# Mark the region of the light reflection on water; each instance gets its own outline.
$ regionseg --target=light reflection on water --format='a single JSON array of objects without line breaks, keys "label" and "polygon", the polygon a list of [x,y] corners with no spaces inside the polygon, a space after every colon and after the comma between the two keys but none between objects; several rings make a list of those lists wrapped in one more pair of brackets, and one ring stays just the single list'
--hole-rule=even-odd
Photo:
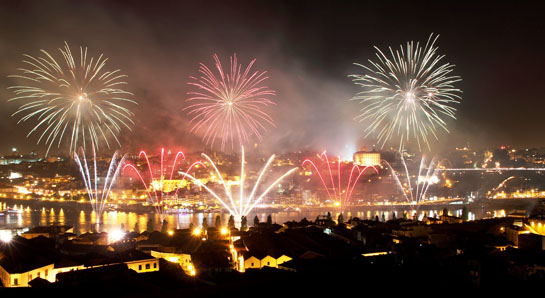
[{"label": "light reflection on water", "polygon": [[[54,225],[69,225],[74,226],[74,232],[78,234],[93,231],[97,220],[97,214],[93,211],[64,208],[43,208],[39,210],[32,210],[26,206],[21,205],[16,208],[23,211],[19,214],[14,214],[0,216],[0,228],[26,227]],[[100,222],[99,231],[122,228],[132,231],[137,228],[141,232],[147,230],[160,230],[162,225],[160,217],[154,213],[142,213],[111,211],[105,211]],[[214,226],[216,215],[220,214],[222,224],[227,224],[229,217],[228,213],[182,213],[178,214],[170,214],[165,217],[168,229],[186,229],[192,223],[196,226],[201,226],[205,217],[209,226]],[[254,218],[257,215],[260,222],[266,222],[269,213],[274,223],[280,224],[294,220],[299,221],[305,217],[312,222],[317,216],[328,214],[323,210],[310,210],[308,211],[284,211],[272,213],[262,212],[255,212],[248,215],[248,226],[253,226]],[[358,208],[358,210],[352,210],[343,214],[345,221],[352,217],[357,217],[361,219],[370,219],[389,220],[393,218],[395,213],[395,218],[403,218],[404,208],[399,208],[388,210],[381,210],[370,208]],[[469,213],[470,220],[492,217],[504,217],[510,212],[503,209],[497,210],[484,210],[480,209]],[[419,220],[426,216],[438,216],[442,214],[442,208],[414,211],[410,213],[410,217],[418,216]],[[462,206],[453,206],[449,208],[449,214],[461,217],[462,213]],[[340,213],[331,211],[332,217],[335,221]]]}]

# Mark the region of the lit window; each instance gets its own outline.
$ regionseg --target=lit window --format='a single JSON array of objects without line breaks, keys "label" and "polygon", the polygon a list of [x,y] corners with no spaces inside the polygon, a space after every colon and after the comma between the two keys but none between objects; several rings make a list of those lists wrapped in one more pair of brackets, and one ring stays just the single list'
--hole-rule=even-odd
[{"label": "lit window", "polygon": [[41,272],[38,272],[37,275],[38,278],[40,278],[40,276]]},{"label": "lit window", "polygon": [[49,276],[48,275],[48,269],[46,269],[45,272],[45,277]]},{"label": "lit window", "polygon": [[15,278],[13,283],[14,285],[18,285],[18,278]]},{"label": "lit window", "polygon": [[32,280],[32,274],[29,275],[29,280]]},{"label": "lit window", "polygon": [[150,264],[148,264],[150,263],[146,264],[146,269],[150,269]]}]

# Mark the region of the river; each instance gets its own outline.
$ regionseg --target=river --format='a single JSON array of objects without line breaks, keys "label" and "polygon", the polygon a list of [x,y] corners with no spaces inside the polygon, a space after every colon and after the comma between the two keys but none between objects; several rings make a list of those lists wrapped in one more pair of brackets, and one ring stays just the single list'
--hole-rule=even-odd
[{"label": "river", "polygon": [[[0,229],[55,225],[68,225],[74,227],[74,233],[79,234],[95,230],[97,219],[97,215],[88,204],[71,204],[56,202],[56,203],[2,199],[0,203],[0,209],[11,208],[20,212],[0,215]],[[123,228],[131,231],[137,229],[141,231],[148,229],[160,230],[162,225],[160,216],[152,212],[142,212],[104,211],[98,231],[106,231]],[[470,220],[497,217],[502,217],[519,210],[530,210],[535,201],[527,200],[521,203],[499,202],[491,204],[474,204],[468,206]],[[299,221],[304,218],[314,220],[318,215],[326,215],[328,211],[325,207],[298,211],[279,211],[270,213],[258,211],[251,212],[248,216],[248,225],[252,227],[256,214],[261,222],[266,221],[268,215],[271,215],[273,222],[280,224],[290,221]],[[186,229],[192,223],[198,227],[203,223],[203,217],[207,219],[209,226],[214,226],[216,214],[220,214],[223,224],[228,223],[229,213],[180,213],[166,215],[168,229]],[[407,207],[397,206],[366,206],[362,207],[352,207],[343,215],[346,221],[350,216],[362,219],[374,219],[378,216],[379,220],[388,220],[394,217],[394,211],[397,217],[403,216],[403,212],[408,210]],[[445,206],[452,215],[461,216],[463,205],[456,205],[438,206],[422,206],[417,212],[418,216],[441,214]],[[333,219],[337,218],[338,213],[331,209]]]}]

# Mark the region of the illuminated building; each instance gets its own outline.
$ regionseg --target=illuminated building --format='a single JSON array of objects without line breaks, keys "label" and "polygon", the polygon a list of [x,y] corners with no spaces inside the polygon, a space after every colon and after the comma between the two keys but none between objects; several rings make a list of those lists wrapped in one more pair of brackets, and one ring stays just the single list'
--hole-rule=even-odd
[{"label": "illuminated building", "polygon": [[354,153],[353,159],[355,164],[362,166],[376,166],[380,165],[381,161],[381,156],[379,152],[371,151],[373,152],[367,152],[365,147],[362,147],[360,151]]}]

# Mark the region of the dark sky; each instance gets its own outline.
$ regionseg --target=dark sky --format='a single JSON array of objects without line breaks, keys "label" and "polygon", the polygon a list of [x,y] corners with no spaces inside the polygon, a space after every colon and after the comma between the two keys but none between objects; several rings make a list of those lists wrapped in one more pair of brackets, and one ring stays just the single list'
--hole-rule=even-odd
[{"label": "dark sky", "polygon": [[541,1],[478,2],[438,1],[124,1],[5,1],[0,1],[0,153],[5,153],[11,148],[44,151],[44,144],[36,145],[37,136],[24,137],[30,126],[16,125],[17,119],[9,116],[17,109],[18,103],[6,103],[13,94],[6,88],[16,83],[8,75],[17,73],[17,68],[22,67],[22,54],[39,55],[40,48],[56,54],[66,40],[74,51],[81,45],[88,47],[92,57],[103,53],[108,59],[108,69],[119,69],[128,76],[129,88],[139,105],[134,109],[136,125],[132,131],[125,131],[122,136],[124,150],[155,149],[161,145],[171,148],[178,147],[190,151],[204,148],[200,138],[190,133],[185,111],[188,76],[197,74],[200,61],[212,67],[215,52],[227,65],[229,56],[236,52],[240,62],[245,65],[255,58],[254,70],[268,70],[267,86],[277,91],[276,105],[269,110],[276,124],[265,132],[263,146],[275,152],[303,149],[326,150],[332,153],[349,152],[362,145],[372,146],[374,139],[362,139],[364,125],[353,120],[360,108],[359,102],[348,100],[360,90],[347,75],[362,72],[353,62],[365,63],[374,57],[373,45],[385,50],[389,46],[396,48],[410,40],[425,42],[431,33],[440,34],[437,46],[445,61],[456,65],[453,72],[464,80],[457,85],[463,92],[463,98],[457,109],[457,120],[449,121],[450,134],[440,133],[439,140],[431,143],[433,152],[464,145],[467,141],[475,148],[500,145],[523,146],[545,146],[543,135],[544,116],[545,23]]}]

